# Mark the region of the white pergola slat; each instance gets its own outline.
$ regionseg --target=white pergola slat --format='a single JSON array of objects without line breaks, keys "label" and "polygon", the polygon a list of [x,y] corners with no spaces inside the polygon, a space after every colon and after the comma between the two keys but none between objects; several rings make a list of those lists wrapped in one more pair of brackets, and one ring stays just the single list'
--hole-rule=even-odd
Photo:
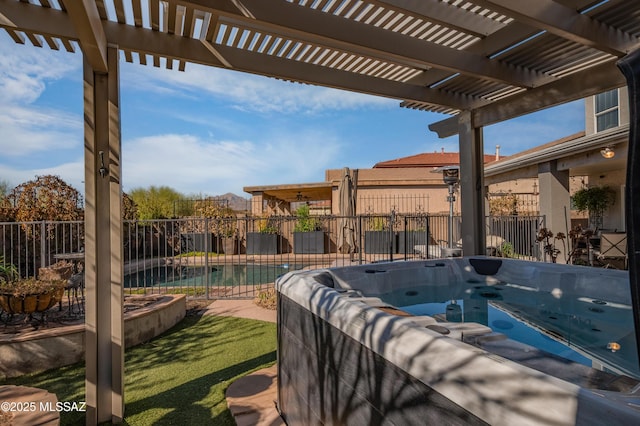
[{"label": "white pergola slat", "polygon": [[515,2],[511,0],[476,0],[475,3],[479,4],[508,15],[521,22],[550,32],[575,43],[593,47],[599,50],[618,56],[622,56],[633,50],[637,45],[637,40],[629,34],[600,22],[552,0],[539,0],[527,2]]},{"label": "white pergola slat", "polygon": [[[483,209],[482,126],[625,85],[615,61],[640,47],[640,2],[625,0],[598,2],[591,0],[155,0],[0,0],[0,26],[17,43],[59,50],[61,44],[68,53],[80,45],[85,61],[85,133],[86,201],[89,217],[86,228],[87,258],[87,323],[88,337],[87,381],[88,425],[123,418],[120,294],[110,290],[121,284],[122,258],[118,253],[119,224],[114,215],[118,210],[120,147],[118,104],[118,59],[182,71],[192,63],[398,99],[403,107],[454,115],[429,127],[442,136],[460,134],[464,254],[475,254],[484,248],[482,223]],[[107,177],[98,176],[100,151],[106,154]],[[99,353],[110,343],[112,348],[103,366]]]},{"label": "white pergola slat", "polygon": [[[338,2],[327,3],[275,0],[221,0],[213,3],[205,0],[182,1],[178,0],[141,2],[129,0],[71,1],[71,11],[24,3],[2,0],[2,14],[9,18],[1,24],[17,42],[21,40],[20,28],[34,44],[43,44],[33,34],[74,40],[87,45],[85,53],[104,63],[103,55],[97,47],[101,31],[95,20],[96,9],[103,25],[118,23],[116,34],[122,28],[144,29],[143,15],[150,16],[149,28],[165,35],[179,35],[188,39],[201,40],[193,31],[198,19],[208,28],[209,52],[214,58],[209,61],[190,60],[190,51],[173,58],[184,63],[193,62],[229,68],[236,67],[221,55],[217,45],[231,46],[241,52],[250,51],[250,43],[239,44],[237,35],[247,32],[268,40],[260,54],[275,55],[286,61],[306,61],[308,57],[292,54],[293,48],[303,52],[305,46],[314,47],[306,52],[322,67],[369,75],[380,79],[402,81],[408,88],[396,93],[378,93],[373,86],[368,93],[397,98],[408,103],[421,103],[422,109],[437,111],[477,110],[499,99],[508,99],[522,91],[532,91],[575,73],[606,63],[613,69],[615,60],[638,45],[637,22],[633,33],[598,21],[597,8],[585,14],[569,6],[585,7],[589,1],[551,2],[548,6],[561,11],[574,25],[544,14],[539,2],[478,1],[472,4],[467,2],[408,1]],[[474,86],[473,79],[479,79],[476,86],[484,86],[481,80],[502,83],[492,92],[479,94],[461,88]],[[408,91],[421,92],[425,87],[446,96],[420,100],[402,95]],[[533,40],[524,43],[510,53],[494,56],[542,30],[549,31],[544,42]],[[467,85],[431,87],[436,83],[457,75],[469,77]],[[474,41],[462,50],[446,46],[450,40],[472,36]],[[553,41],[552,36],[564,39],[564,46],[554,54],[543,50]],[[622,14],[633,7],[627,2],[617,2],[617,6],[603,5],[608,14],[620,8]],[[288,74],[273,77],[294,81],[308,82],[305,74],[293,75]],[[56,13],[64,15],[76,29],[75,33],[69,32],[69,22],[54,24]],[[75,17],[77,7],[92,11],[94,23],[89,22],[89,15]],[[258,65],[239,70],[265,75]],[[349,63],[368,61],[366,66],[348,68],[342,61]],[[518,50],[528,52],[526,64],[515,54]],[[132,46],[122,46],[120,50],[139,51]],[[170,59],[172,54],[148,53]],[[537,42],[539,54],[530,56]],[[329,84],[333,87],[345,88],[345,84]],[[431,28],[429,35],[422,31],[426,27]],[[490,13],[492,5],[498,13]],[[153,64],[160,65],[157,57]]]}]

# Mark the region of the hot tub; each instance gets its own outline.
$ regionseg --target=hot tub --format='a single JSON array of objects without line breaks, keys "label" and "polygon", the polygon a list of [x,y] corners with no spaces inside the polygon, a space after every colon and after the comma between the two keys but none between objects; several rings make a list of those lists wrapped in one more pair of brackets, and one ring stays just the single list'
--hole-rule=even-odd
[{"label": "hot tub", "polygon": [[640,424],[640,381],[627,272],[621,271],[481,257],[386,263],[288,273],[277,280],[278,300],[278,407],[288,424],[370,425],[375,424],[419,425],[432,424],[544,424],[565,425],[599,423],[616,424]]}]

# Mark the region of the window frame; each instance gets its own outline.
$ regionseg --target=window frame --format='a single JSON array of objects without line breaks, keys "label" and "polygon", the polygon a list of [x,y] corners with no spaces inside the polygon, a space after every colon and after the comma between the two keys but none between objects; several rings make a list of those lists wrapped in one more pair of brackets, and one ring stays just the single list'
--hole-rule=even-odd
[{"label": "window frame", "polygon": [[[612,90],[594,95],[593,100],[594,122],[594,127],[595,133],[597,133],[611,129],[620,126],[620,96],[619,89],[614,89]],[[616,102],[614,106],[608,108],[601,111],[597,111],[597,96],[616,91]],[[599,129],[598,124],[598,117],[616,111],[616,122],[615,126],[610,127],[606,129]]]}]

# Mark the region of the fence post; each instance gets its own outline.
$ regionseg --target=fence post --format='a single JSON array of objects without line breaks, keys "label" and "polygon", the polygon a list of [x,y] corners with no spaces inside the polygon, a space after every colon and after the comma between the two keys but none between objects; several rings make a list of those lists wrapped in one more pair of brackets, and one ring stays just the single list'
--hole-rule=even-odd
[{"label": "fence post", "polygon": [[358,244],[359,262],[360,266],[363,262],[363,252],[364,248],[363,246],[362,225],[362,216],[358,216],[358,227],[357,232]]},{"label": "fence post", "polygon": [[204,217],[204,229],[203,233],[204,239],[204,252],[205,250],[204,257],[204,277],[206,289],[206,298],[210,300],[209,267],[209,242],[210,244],[209,233],[208,218]]},{"label": "fence post", "polygon": [[395,219],[395,211],[391,209],[389,225],[388,227],[389,229],[389,260],[393,262],[394,240],[394,232],[393,228]]},{"label": "fence post", "polygon": [[404,239],[403,243],[404,245],[403,249],[404,255],[404,260],[407,261],[408,257],[409,238],[408,231],[408,217],[404,215],[403,219],[404,227],[403,231],[404,233]]},{"label": "fence post", "polygon": [[[41,229],[40,230],[40,245],[41,267],[47,267],[45,258],[46,254],[46,249],[45,245],[46,239],[45,237],[46,221],[42,220],[40,225]],[[38,271],[34,271],[34,276],[37,276]]]},{"label": "fence post", "polygon": [[430,219],[430,215],[427,213],[425,220],[426,222],[425,229],[426,227],[425,246],[425,254],[424,254],[426,259],[429,259],[429,247],[431,240]]}]

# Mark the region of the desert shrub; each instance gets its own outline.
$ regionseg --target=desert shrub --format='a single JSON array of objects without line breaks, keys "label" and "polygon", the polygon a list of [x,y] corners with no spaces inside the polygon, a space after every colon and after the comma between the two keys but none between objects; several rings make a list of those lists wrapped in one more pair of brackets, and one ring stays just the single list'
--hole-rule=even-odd
[{"label": "desert shrub", "polygon": [[15,209],[15,220],[20,222],[45,221],[67,221],[83,219],[82,196],[77,190],[63,181],[60,177],[52,175],[36,176],[36,179],[23,183],[14,188],[7,197]]}]

